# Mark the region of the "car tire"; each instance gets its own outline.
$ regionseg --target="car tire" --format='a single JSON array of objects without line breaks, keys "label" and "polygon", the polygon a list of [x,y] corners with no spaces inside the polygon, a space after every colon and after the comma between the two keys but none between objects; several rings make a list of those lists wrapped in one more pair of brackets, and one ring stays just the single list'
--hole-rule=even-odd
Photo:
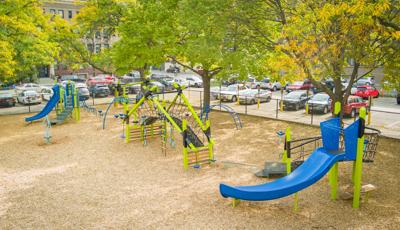
[{"label": "car tire", "polygon": [[256,104],[256,102],[253,98],[250,102],[250,104]]},{"label": "car tire", "polygon": [[350,115],[350,117],[354,118],[355,116],[356,118],[356,110],[354,109],[352,109]]},{"label": "car tire", "polygon": [[237,101],[237,97],[235,96],[233,96],[231,100],[231,102],[236,102]]},{"label": "car tire", "polygon": [[298,104],[295,105],[295,109],[297,112],[300,108],[300,105]]},{"label": "car tire", "polygon": [[326,114],[328,113],[328,107],[326,105],[323,110],[323,113]]},{"label": "car tire", "polygon": [[273,88],[273,91],[277,91],[277,87],[275,85]]}]

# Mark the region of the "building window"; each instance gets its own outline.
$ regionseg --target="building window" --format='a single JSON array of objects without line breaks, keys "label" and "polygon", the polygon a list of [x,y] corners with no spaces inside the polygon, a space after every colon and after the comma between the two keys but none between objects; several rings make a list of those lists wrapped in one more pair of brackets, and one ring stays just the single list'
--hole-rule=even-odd
[{"label": "building window", "polygon": [[100,53],[101,47],[101,45],[100,44],[96,44],[95,49],[95,53]]},{"label": "building window", "polygon": [[104,44],[103,45],[104,48],[109,48],[109,44],[106,43]]},{"label": "building window", "polygon": [[56,14],[56,10],[54,9],[50,9],[50,13],[52,14]]},{"label": "building window", "polygon": [[68,18],[71,19],[73,15],[72,11],[70,9],[68,12]]},{"label": "building window", "polygon": [[95,36],[98,40],[99,39],[101,38],[101,35],[99,31],[96,31]]},{"label": "building window", "polygon": [[64,18],[64,10],[58,10],[58,14],[59,14],[61,18]]},{"label": "building window", "polygon": [[94,49],[93,44],[87,44],[87,49],[91,52],[95,51],[93,49],[93,47]]}]

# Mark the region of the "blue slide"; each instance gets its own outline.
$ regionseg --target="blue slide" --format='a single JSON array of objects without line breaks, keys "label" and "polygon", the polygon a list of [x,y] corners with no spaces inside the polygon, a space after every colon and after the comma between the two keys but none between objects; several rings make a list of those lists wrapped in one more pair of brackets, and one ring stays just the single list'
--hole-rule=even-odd
[{"label": "blue slide", "polygon": [[60,99],[59,86],[57,84],[52,87],[53,93],[53,95],[48,102],[41,112],[31,117],[28,117],[24,119],[26,120],[24,121],[29,122],[40,119],[44,117],[50,113],[57,104]]},{"label": "blue slide", "polygon": [[345,153],[334,154],[330,153],[322,147],[315,150],[305,162],[290,174],[284,177],[268,183],[252,186],[241,186],[235,187],[224,184],[220,184],[220,193],[224,198],[230,197],[243,200],[258,201],[275,199],[287,196],[302,190],[315,183],[323,177],[335,163],[345,158]]},{"label": "blue slide", "polygon": [[[310,186],[319,180],[339,161],[354,161],[356,157],[357,147],[357,140],[359,133],[360,121],[358,120],[352,124],[343,129],[341,128],[340,119],[338,118],[334,118],[320,123],[322,137],[323,147],[315,149],[308,159],[304,163],[291,173],[284,177],[271,182],[259,185],[249,186],[231,186],[224,184],[220,184],[220,192],[223,197],[230,197],[243,200],[257,201],[277,199],[283,197],[293,194]],[[340,151],[339,150],[339,141],[342,130],[344,134],[345,149]]]}]

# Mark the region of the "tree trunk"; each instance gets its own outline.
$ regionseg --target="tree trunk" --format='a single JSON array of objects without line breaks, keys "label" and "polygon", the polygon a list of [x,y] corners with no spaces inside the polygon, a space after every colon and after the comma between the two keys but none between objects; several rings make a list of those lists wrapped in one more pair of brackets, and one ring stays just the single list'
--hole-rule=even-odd
[{"label": "tree trunk", "polygon": [[210,105],[210,91],[211,79],[208,75],[206,71],[205,73],[200,76],[202,76],[203,86],[203,111],[207,111]]}]

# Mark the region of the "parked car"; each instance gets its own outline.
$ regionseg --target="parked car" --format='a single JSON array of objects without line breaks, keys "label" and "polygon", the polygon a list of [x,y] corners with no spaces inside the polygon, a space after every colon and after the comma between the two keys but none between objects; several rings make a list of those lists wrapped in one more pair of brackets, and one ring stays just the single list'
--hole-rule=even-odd
[{"label": "parked car", "polygon": [[35,83],[26,83],[16,87],[16,90],[19,91],[35,91],[39,93],[41,90],[41,89],[40,85],[39,85]]},{"label": "parked car", "polygon": [[[335,87],[333,79],[329,79],[321,81],[322,84],[326,86],[326,87],[334,92],[335,88]],[[313,85],[312,90],[314,94],[322,93],[323,91],[321,89],[314,86]]]},{"label": "parked car", "polygon": [[154,86],[158,87],[157,88],[156,93],[161,93],[165,92],[166,88],[165,88],[164,84],[161,83],[157,81],[152,81],[154,82],[150,82],[149,85],[150,88]]},{"label": "parked car", "polygon": [[245,85],[241,84],[235,84],[227,87],[226,90],[222,91],[221,92],[221,101],[227,101],[236,102],[238,98],[241,94],[245,92],[250,89]]},{"label": "parked car", "polygon": [[283,106],[285,110],[294,109],[294,110],[298,110],[301,108],[305,108],[305,105],[309,98],[306,91],[294,91],[287,94],[283,97]]},{"label": "parked car", "polygon": [[169,77],[169,75],[163,74],[151,74],[149,78],[152,80],[158,80],[164,78]]},{"label": "parked car", "polygon": [[366,107],[368,112],[368,107],[369,107],[367,102],[364,102],[362,98],[358,96],[350,96],[347,101],[347,102],[344,106],[343,110],[343,114],[346,116],[355,117],[357,113],[358,114],[361,107]]},{"label": "parked car", "polygon": [[190,87],[202,88],[201,87],[203,86],[203,82],[201,78],[197,76],[187,76],[186,79],[187,80]]},{"label": "parked car", "polygon": [[215,99],[219,99],[219,96],[220,92],[227,90],[228,87],[224,86],[219,87],[219,86],[215,87],[211,87],[210,90],[211,98]]},{"label": "parked car", "polygon": [[174,89],[173,85],[174,81],[175,80],[171,77],[168,76],[163,78],[156,80],[161,83],[165,86],[165,90],[168,91],[173,91]]},{"label": "parked car", "polygon": [[367,85],[363,85],[365,86],[358,86],[355,95],[364,98],[362,99],[366,99],[370,97],[378,98],[379,96],[379,91],[373,86]]},{"label": "parked car", "polygon": [[296,90],[309,90],[313,88],[313,86],[310,81],[306,79],[307,80],[301,81],[297,81],[292,84],[290,84],[286,87],[286,91],[289,92]]},{"label": "parked car", "polygon": [[373,77],[364,77],[366,78],[362,78],[360,79],[356,82],[357,86],[366,85],[368,85],[373,86],[375,83],[375,78]]},{"label": "parked car", "polygon": [[257,89],[259,86],[260,88],[262,83],[256,79],[252,77],[248,77],[248,79],[245,84],[248,88],[253,89]]},{"label": "parked car", "polygon": [[12,94],[10,93],[0,93],[0,106],[3,107],[11,107],[15,106],[16,102]]},{"label": "parked car", "polygon": [[308,112],[310,113],[321,112],[324,114],[325,114],[331,111],[332,107],[332,101],[327,93],[318,93],[314,95],[305,103],[308,104]]},{"label": "parked car", "polygon": [[182,78],[178,77],[180,78],[176,78],[173,80],[181,86],[188,87],[189,85],[189,83],[186,79]]},{"label": "parked car", "polygon": [[110,91],[107,85],[103,85],[100,84],[96,85],[90,85],[89,88],[89,92],[92,97],[107,97],[110,93]]},{"label": "parked car", "polygon": [[260,88],[261,87],[263,89],[268,89],[273,91],[280,90],[282,87],[281,83],[277,81],[272,82],[269,78],[264,78],[261,82]]},{"label": "parked car", "polygon": [[99,85],[109,85],[113,83],[114,82],[113,78],[108,77],[107,79],[105,76],[101,75],[100,76],[92,77],[89,78],[86,83],[88,86]]},{"label": "parked car", "polygon": [[239,103],[242,104],[254,104],[258,103],[258,100],[261,102],[259,103],[268,102],[270,101],[272,96],[272,92],[268,90],[249,90],[242,93],[239,98]]},{"label": "parked car", "polygon": [[174,66],[170,66],[166,71],[168,73],[179,73],[180,71],[179,67]]},{"label": "parked car", "polygon": [[53,95],[53,90],[51,88],[47,87],[43,87],[40,93],[41,93],[42,99],[42,100],[47,101],[51,100],[50,99]]},{"label": "parked car", "polygon": [[40,94],[38,92],[31,90],[26,90],[28,91],[23,91],[17,94],[17,99],[18,103],[25,104],[23,105],[32,104],[40,104],[42,101]]},{"label": "parked car", "polygon": [[[355,84],[353,84],[350,92],[351,95],[355,95],[355,94],[357,90],[357,85]],[[343,87],[343,89],[347,89],[347,88],[349,84],[347,81],[346,83],[342,83]]]},{"label": "parked car", "polygon": [[79,99],[79,101],[85,101],[89,99],[90,95],[89,89],[87,88],[86,84],[82,83],[77,83],[76,82],[75,87],[78,91]]}]

